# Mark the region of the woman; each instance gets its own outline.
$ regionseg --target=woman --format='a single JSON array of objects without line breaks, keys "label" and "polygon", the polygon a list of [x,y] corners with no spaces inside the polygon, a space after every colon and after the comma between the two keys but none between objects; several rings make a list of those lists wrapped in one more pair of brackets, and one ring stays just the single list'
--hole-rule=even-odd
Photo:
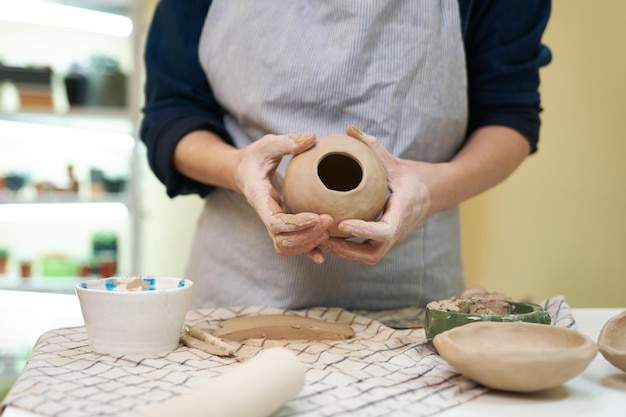
[{"label": "woman", "polygon": [[[141,135],[147,146],[150,165],[171,196],[195,193],[206,199],[188,264],[187,277],[195,282],[195,306],[258,305],[298,308],[323,305],[372,310],[419,306],[460,293],[464,286],[460,253],[458,204],[503,181],[537,147],[540,109],[538,69],[550,61],[550,51],[540,43],[550,12],[550,1],[509,2],[448,0],[409,2],[297,1],[159,1],[146,46],[146,100]],[[286,214],[281,207],[281,175],[289,157],[313,146],[317,135],[344,132],[374,149],[385,166],[390,194],[381,218],[373,222],[346,219],[338,227],[358,239],[329,238],[327,230],[335,220],[323,213]]]}]

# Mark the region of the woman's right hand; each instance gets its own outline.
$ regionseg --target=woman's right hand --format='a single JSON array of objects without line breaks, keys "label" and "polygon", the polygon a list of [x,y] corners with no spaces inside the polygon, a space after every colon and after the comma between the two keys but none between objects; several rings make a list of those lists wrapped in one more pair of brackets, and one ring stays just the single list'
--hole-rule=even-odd
[{"label": "woman's right hand", "polygon": [[276,251],[279,255],[286,256],[304,253],[317,263],[322,263],[324,259],[323,252],[317,247],[329,238],[328,229],[334,223],[331,216],[311,213],[288,214],[285,209],[282,196],[283,178],[276,170],[283,156],[290,154],[298,154],[308,149],[315,144],[316,138],[315,134],[304,134],[300,135],[266,135],[241,150],[241,158],[236,171],[236,184],[265,225],[272,240]]}]

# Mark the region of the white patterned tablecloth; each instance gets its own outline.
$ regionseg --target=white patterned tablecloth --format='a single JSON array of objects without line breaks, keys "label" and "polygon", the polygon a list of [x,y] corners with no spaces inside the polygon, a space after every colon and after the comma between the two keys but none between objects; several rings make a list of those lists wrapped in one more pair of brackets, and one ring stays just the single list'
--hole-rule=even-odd
[{"label": "white patterned tablecloth", "polygon": [[[429,416],[484,394],[487,389],[460,375],[428,347],[422,326],[424,309],[408,309],[373,313],[348,311],[337,308],[316,308],[294,311],[263,307],[242,307],[198,310],[188,312],[187,323],[192,325],[200,323],[216,329],[219,322],[233,317],[263,314],[294,314],[335,321],[350,323],[356,335],[350,340],[317,342],[252,340],[241,343],[231,342],[237,349],[237,359],[216,357],[184,346],[165,354],[111,356],[96,354],[90,349],[85,327],[63,328],[47,332],[40,337],[22,374],[2,404],[45,416],[62,417],[107,416],[124,417],[138,416],[148,408],[170,399],[233,369],[242,361],[254,356],[265,348],[278,346],[293,350],[305,368],[305,385],[298,395],[276,413],[276,417],[299,416],[323,417],[330,416]],[[571,309],[559,295],[542,303],[551,315],[554,326],[575,327]]]}]

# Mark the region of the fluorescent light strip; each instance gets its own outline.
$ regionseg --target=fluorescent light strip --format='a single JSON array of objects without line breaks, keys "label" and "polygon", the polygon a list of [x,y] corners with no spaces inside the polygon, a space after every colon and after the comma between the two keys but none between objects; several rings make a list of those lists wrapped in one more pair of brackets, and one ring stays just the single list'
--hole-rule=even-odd
[{"label": "fluorescent light strip", "polygon": [[97,11],[37,0],[0,0],[0,20],[43,25],[62,27],[105,34],[120,37],[129,37],[133,30],[133,23],[131,19],[125,16]]},{"label": "fluorescent light strip", "polygon": [[43,140],[47,142],[53,141],[57,144],[64,144],[72,146],[81,146],[98,147],[109,149],[132,150],[135,145],[135,139],[129,134],[116,133],[77,128],[72,128],[60,126],[31,123],[0,120],[0,137],[14,137]]},{"label": "fluorescent light strip", "polygon": [[109,203],[53,203],[31,204],[27,203],[21,204],[0,204],[0,222],[17,221],[98,221],[116,221],[128,219],[128,209],[123,203],[111,202]]}]

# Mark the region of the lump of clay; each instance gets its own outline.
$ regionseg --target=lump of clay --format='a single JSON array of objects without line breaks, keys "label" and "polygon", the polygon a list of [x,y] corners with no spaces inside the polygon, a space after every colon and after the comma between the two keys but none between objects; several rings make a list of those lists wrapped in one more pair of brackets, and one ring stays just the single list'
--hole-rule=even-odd
[{"label": "lump of clay", "polygon": [[510,306],[508,302],[500,299],[486,299],[480,298],[460,299],[452,298],[438,301],[434,301],[428,304],[427,308],[431,310],[436,310],[471,314],[490,315],[504,315],[510,313]]},{"label": "lump of clay", "polygon": [[354,332],[349,324],[334,322],[293,315],[286,315],[276,314],[234,318],[220,322],[220,328],[214,331],[213,335],[227,340],[238,341],[260,338],[278,340],[282,339],[293,340],[342,340],[354,337]]},{"label": "lump of clay", "polygon": [[154,280],[150,281],[149,279],[145,279],[141,277],[136,277],[131,281],[126,284],[126,290],[131,291],[145,290],[149,290],[151,288],[151,284],[154,285]]},{"label": "lump of clay", "polygon": [[507,301],[511,299],[499,292],[489,292],[482,287],[478,286],[465,289],[458,299],[454,296],[449,299],[429,302],[427,309],[434,310],[472,314],[489,315],[504,315],[510,313],[510,305]]},{"label": "lump of clay", "polygon": [[473,286],[475,287],[470,287],[464,290],[458,298],[465,299],[480,299],[503,300],[510,300],[510,297],[507,297],[504,293],[500,292],[491,292],[487,291],[484,287],[480,286]]},{"label": "lump of clay", "polygon": [[613,317],[607,321],[601,330],[597,341],[598,347],[600,352],[609,363],[626,373],[626,311],[623,312]]}]

